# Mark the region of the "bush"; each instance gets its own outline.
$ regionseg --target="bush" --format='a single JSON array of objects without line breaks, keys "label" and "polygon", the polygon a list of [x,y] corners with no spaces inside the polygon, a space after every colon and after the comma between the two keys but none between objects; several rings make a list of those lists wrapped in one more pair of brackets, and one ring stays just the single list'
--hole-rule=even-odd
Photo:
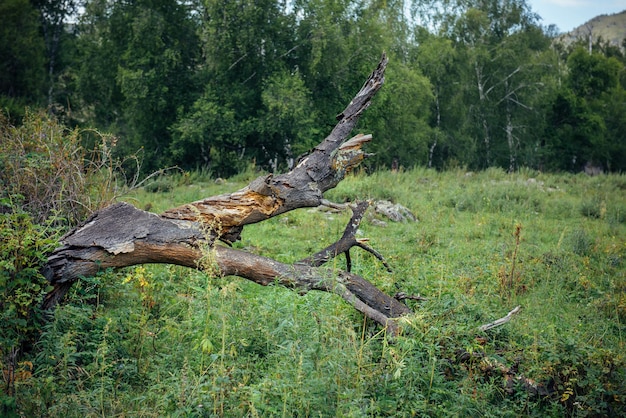
[{"label": "bush", "polygon": [[[0,359],[4,384],[5,393],[10,399],[16,381],[23,380],[30,376],[32,363],[19,361],[21,354],[35,343],[42,313],[39,307],[42,295],[48,290],[47,282],[38,269],[46,261],[46,255],[56,244],[57,230],[33,223],[32,218],[29,214],[21,212],[0,214],[0,318],[2,325],[0,329]],[[7,398],[1,401],[5,409],[10,403]]]},{"label": "bush", "polygon": [[113,199],[115,186],[115,164],[111,159],[111,149],[115,144],[115,139],[98,133],[101,143],[87,160],[87,154],[81,143],[81,132],[77,129],[69,130],[52,117],[44,112],[35,112],[27,110],[21,126],[12,126],[5,115],[0,112],[0,198],[5,198],[5,205],[9,203],[12,209],[3,208],[4,212],[19,208],[31,214],[36,222],[41,223],[53,216],[59,221],[61,215],[69,224],[75,224],[92,211],[108,203]]}]

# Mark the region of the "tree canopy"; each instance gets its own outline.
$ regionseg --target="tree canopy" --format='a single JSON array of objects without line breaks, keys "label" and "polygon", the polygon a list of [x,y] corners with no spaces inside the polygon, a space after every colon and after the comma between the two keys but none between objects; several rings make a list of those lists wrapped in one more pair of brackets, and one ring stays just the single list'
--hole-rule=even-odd
[{"label": "tree canopy", "polygon": [[117,154],[144,153],[144,171],[174,165],[187,169],[203,169],[217,176],[230,176],[252,163],[272,171],[287,169],[313,146],[334,122],[334,113],[359,86],[359,75],[373,65],[384,50],[390,58],[386,87],[360,124],[379,139],[372,146],[371,168],[396,166],[463,167],[474,170],[497,165],[511,171],[524,167],[548,170],[580,171],[587,162],[615,172],[626,169],[626,103],[626,59],[622,50],[598,40],[589,51],[587,39],[566,48],[557,43],[552,29],[541,26],[539,18],[525,0],[451,0],[426,2],[333,0],[256,1],[170,0],[58,0],[52,2],[9,0],[2,3],[0,49],[0,104],[11,119],[20,119],[26,106],[47,108],[69,126],[92,127],[117,135]]}]

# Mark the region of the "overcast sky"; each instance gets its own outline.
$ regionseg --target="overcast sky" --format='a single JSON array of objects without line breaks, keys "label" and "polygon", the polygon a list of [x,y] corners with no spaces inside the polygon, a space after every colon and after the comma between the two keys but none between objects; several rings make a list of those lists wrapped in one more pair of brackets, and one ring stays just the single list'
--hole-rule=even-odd
[{"label": "overcast sky", "polygon": [[598,15],[605,14],[612,14],[626,10],[626,0],[528,0],[533,10],[543,18],[541,22],[542,25],[556,24],[560,32],[567,32],[584,23]]}]

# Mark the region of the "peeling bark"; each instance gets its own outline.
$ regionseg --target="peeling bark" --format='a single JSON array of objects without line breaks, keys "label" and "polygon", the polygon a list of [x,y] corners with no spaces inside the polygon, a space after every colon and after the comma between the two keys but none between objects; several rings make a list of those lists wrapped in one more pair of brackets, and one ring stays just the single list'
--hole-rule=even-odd
[{"label": "peeling bark", "polygon": [[342,238],[330,247],[294,264],[284,264],[269,258],[224,246],[218,240],[229,244],[239,239],[243,227],[298,208],[318,206],[324,202],[323,193],[334,187],[367,156],[361,146],[372,139],[370,135],[358,135],[347,139],[362,112],[369,106],[370,101],[383,84],[387,59],[384,54],[378,66],[348,106],[338,117],[338,123],[327,138],[316,147],[287,174],[261,176],[240,191],[207,198],[171,209],[159,215],[140,210],[127,203],[118,203],[98,211],[61,239],[61,246],[51,254],[43,272],[54,288],[45,298],[43,307],[51,309],[60,301],[71,285],[82,277],[91,276],[103,269],[124,267],[146,263],[167,263],[201,269],[227,276],[232,275],[242,277],[263,285],[278,284],[295,289],[302,293],[317,290],[335,293],[368,317],[388,328],[392,333],[396,332],[395,318],[411,312],[404,304],[382,292],[363,278],[349,272],[322,268],[323,263],[344,252],[349,261],[349,250],[356,245],[378,257],[389,268],[380,254],[354,236],[368,203],[358,204]]}]

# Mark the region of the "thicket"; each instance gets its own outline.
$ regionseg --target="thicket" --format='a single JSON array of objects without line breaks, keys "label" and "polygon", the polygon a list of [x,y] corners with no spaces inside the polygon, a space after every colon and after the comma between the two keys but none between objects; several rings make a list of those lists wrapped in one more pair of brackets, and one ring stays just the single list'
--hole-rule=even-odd
[{"label": "thicket", "polygon": [[587,38],[566,48],[555,41],[557,29],[542,26],[527,1],[361,1],[345,0],[281,1],[153,0],[126,1],[80,0],[29,1],[5,0],[0,13],[0,104],[16,122],[23,116],[24,104],[50,109],[70,126],[91,127],[117,135],[119,157],[144,152],[144,174],[168,166],[209,171],[216,177],[228,177],[244,169],[252,162],[267,170],[288,166],[326,135],[335,115],[360,86],[364,77],[385,50],[390,58],[385,88],[363,118],[362,127],[379,139],[370,146],[375,154],[367,164],[376,168],[427,166],[440,169],[462,167],[474,170],[495,166],[514,171],[520,167],[578,172],[588,163],[616,173],[626,169],[626,84],[624,51],[619,47],[594,38],[590,53]]}]

